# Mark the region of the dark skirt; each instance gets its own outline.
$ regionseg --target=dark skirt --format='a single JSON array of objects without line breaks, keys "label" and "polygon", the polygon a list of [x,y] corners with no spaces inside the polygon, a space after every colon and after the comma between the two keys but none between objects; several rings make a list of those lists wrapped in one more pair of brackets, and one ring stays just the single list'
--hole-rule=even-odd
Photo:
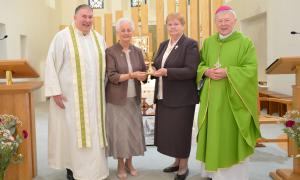
[{"label": "dark skirt", "polygon": [[190,153],[191,146],[192,128],[194,116],[195,109],[195,105],[179,107],[170,107],[165,105],[159,100],[156,105],[155,129],[155,134],[154,143],[160,153],[173,157],[178,158],[188,158]]}]

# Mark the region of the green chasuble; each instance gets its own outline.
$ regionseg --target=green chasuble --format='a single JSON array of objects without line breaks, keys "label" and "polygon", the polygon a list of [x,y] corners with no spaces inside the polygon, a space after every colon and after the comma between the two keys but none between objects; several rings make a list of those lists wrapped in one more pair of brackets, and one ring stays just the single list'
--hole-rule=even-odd
[{"label": "green chasuble", "polygon": [[199,132],[197,138],[197,151],[196,158],[205,164],[206,171],[211,172],[216,171],[220,168],[228,168],[243,161],[254,152],[257,138],[261,137],[259,127],[257,105],[258,92],[257,71],[257,60],[254,46],[250,39],[237,32],[233,32],[233,34],[222,40],[219,38],[219,34],[214,35],[205,40],[201,53],[201,62],[199,65],[197,73],[197,83],[199,84],[200,80],[205,77],[204,72],[209,68],[214,68],[218,58],[222,68],[227,69],[227,77],[221,80],[213,80],[206,77],[200,96],[200,108],[198,118],[198,124]]}]

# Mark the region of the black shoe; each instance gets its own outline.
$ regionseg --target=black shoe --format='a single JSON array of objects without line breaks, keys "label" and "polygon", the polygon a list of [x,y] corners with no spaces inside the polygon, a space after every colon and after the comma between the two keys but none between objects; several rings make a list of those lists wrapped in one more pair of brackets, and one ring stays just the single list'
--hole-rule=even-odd
[{"label": "black shoe", "polygon": [[170,166],[172,167],[167,167],[163,169],[163,172],[170,173],[171,172],[175,172],[179,170],[179,166]]},{"label": "black shoe", "polygon": [[176,175],[174,180],[185,180],[189,173],[189,169],[187,169],[185,173],[181,175],[178,174]]},{"label": "black shoe", "polygon": [[66,176],[68,180],[75,180],[73,176],[73,174],[72,170],[71,170],[67,168],[66,171],[67,169],[67,176]]}]

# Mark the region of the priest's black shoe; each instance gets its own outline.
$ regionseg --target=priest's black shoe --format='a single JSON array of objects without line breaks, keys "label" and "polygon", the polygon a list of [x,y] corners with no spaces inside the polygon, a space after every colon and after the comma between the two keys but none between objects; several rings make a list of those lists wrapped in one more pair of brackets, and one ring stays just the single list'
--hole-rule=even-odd
[{"label": "priest's black shoe", "polygon": [[189,172],[188,168],[185,173],[181,175],[179,174],[176,175],[174,180],[185,180],[189,173]]},{"label": "priest's black shoe", "polygon": [[170,172],[174,172],[178,171],[179,167],[180,166],[169,166],[171,167],[167,167],[163,169],[163,172],[170,173]]},{"label": "priest's black shoe", "polygon": [[70,180],[75,180],[73,176],[73,174],[72,170],[68,169],[66,169],[67,171],[67,179]]}]

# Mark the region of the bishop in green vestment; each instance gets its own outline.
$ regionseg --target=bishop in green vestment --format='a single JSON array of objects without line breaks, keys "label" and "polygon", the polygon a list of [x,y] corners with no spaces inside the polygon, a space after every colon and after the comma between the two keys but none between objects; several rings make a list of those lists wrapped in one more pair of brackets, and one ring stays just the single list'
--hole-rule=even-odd
[{"label": "bishop in green vestment", "polygon": [[254,45],[249,38],[245,37],[242,33],[233,30],[236,20],[234,11],[228,6],[221,6],[216,13],[216,26],[219,32],[204,41],[203,47],[201,50],[201,62],[198,67],[197,76],[197,84],[204,80],[200,96],[200,108],[198,118],[198,126],[199,130],[197,138],[197,151],[196,158],[204,164],[206,172],[215,172],[225,168],[229,168],[246,160],[254,151],[256,143],[256,139],[260,137],[257,103],[258,93],[257,70],[257,59]]}]

